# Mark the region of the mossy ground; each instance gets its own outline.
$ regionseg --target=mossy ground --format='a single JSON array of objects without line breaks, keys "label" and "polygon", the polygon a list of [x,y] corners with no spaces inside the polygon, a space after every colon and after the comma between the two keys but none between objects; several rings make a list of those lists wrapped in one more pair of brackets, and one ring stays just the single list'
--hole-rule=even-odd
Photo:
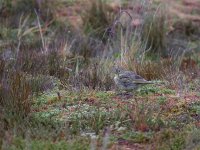
[{"label": "mossy ground", "polygon": [[[136,149],[156,148],[157,149],[181,149],[193,146],[200,149],[200,139],[194,132],[200,132],[199,126],[200,116],[199,104],[200,97],[199,93],[191,91],[178,96],[176,91],[168,88],[164,85],[160,86],[155,85],[155,86],[150,85],[141,88],[136,92],[135,96],[121,96],[116,94],[115,91],[88,91],[86,90],[80,93],[73,93],[64,90],[58,91],[58,89],[50,91],[35,97],[30,115],[33,121],[47,125],[47,128],[54,128],[59,133],[54,133],[56,137],[49,137],[39,139],[30,138],[28,145],[33,149],[41,148],[44,149],[55,149],[59,148],[64,149],[90,149],[92,140],[95,136],[96,147],[101,148],[106,143],[107,149],[114,149],[117,147],[121,149],[129,148]],[[17,149],[25,148],[27,145],[27,138],[25,138],[15,136],[11,148],[13,147]],[[188,138],[194,138],[194,141],[188,142]],[[105,142],[106,134],[109,138]],[[57,91],[59,92],[61,97],[58,97]],[[56,132],[50,130],[50,132]],[[72,143],[69,141],[75,141]]]}]

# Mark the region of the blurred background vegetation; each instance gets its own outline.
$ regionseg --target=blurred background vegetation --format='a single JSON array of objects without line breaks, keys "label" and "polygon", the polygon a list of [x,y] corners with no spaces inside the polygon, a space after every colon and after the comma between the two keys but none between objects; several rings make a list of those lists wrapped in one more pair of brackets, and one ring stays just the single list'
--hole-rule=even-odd
[{"label": "blurred background vegetation", "polygon": [[[169,88],[178,89],[183,88],[182,84],[193,82],[199,77],[200,53],[200,31],[199,27],[200,21],[200,3],[197,1],[192,2],[184,0],[183,2],[177,1],[169,2],[166,0],[145,1],[145,0],[84,0],[0,0],[0,99],[0,145],[3,145],[3,138],[10,134],[9,129],[18,129],[16,134],[26,137],[25,133],[22,129],[30,126],[37,127],[36,123],[31,123],[29,115],[31,111],[34,97],[45,91],[51,90],[56,87],[74,92],[83,92],[83,90],[111,91],[114,89],[112,68],[116,65],[136,72],[148,80],[165,80],[169,82]],[[50,123],[50,130],[57,129],[53,123]],[[43,129],[45,125],[41,124],[37,129]],[[184,73],[184,83],[180,82],[181,78]],[[20,127],[17,125],[25,122],[24,126]],[[85,149],[76,143],[77,148]],[[60,147],[66,147],[66,145],[61,143]],[[70,149],[73,145],[68,144]],[[84,141],[87,145],[88,141]]]}]

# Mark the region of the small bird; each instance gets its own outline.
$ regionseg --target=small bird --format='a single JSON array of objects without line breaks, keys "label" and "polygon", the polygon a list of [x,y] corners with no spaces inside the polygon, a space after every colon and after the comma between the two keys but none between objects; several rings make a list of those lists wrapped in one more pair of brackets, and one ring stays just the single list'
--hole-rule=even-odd
[{"label": "small bird", "polygon": [[131,71],[126,71],[123,69],[119,68],[115,68],[115,72],[114,81],[118,89],[118,90],[122,91],[126,91],[128,92],[132,91],[136,91],[141,85],[152,84],[155,82],[148,81],[143,78],[135,73]]}]

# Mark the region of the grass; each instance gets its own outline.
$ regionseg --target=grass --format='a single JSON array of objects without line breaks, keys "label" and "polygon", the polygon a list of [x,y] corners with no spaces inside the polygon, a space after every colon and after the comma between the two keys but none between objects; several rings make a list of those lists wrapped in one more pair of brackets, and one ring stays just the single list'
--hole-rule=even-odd
[{"label": "grass", "polygon": [[166,46],[165,35],[167,31],[166,32],[166,27],[165,16],[167,12],[165,12],[163,7],[161,8],[158,7],[158,10],[151,16],[148,15],[145,21],[142,32],[142,36],[141,36],[143,43],[144,41],[145,49],[148,55],[154,55],[154,57],[160,56],[165,57],[167,56],[167,54],[165,46]]},{"label": "grass", "polygon": [[[85,139],[81,139],[81,137],[78,141],[78,139],[75,141],[71,141],[68,143],[65,142],[67,141],[62,140],[58,142],[46,141],[35,140],[29,141],[31,139],[27,139],[23,140],[25,139],[18,137],[13,139],[13,145],[9,147],[9,146],[4,145],[2,148],[9,149],[13,149],[11,150],[18,149],[26,149],[26,148],[35,150],[40,149],[49,149],[47,150],[61,149],[65,150],[72,149],[83,150],[87,150],[89,147],[88,141]],[[84,143],[86,144],[83,144]]]},{"label": "grass", "polygon": [[[157,54],[164,56],[168,47],[165,40],[169,38],[166,34],[167,19],[163,13],[155,13],[145,16],[143,24],[136,29],[130,24],[133,20],[133,14],[126,10],[120,11],[116,16],[112,16],[114,11],[102,0],[96,1],[92,0],[91,7],[81,16],[84,21],[81,31],[77,31],[68,24],[62,22],[57,15],[57,10],[61,4],[65,9],[78,3],[70,1],[43,1],[40,6],[35,0],[28,4],[21,0],[14,6],[10,0],[3,4],[6,9],[0,8],[4,13],[0,15],[4,21],[0,23],[0,68],[0,149],[109,149],[124,148],[134,149],[138,146],[142,149],[186,149],[199,148],[199,101],[200,97],[198,71],[199,63],[196,57],[200,54],[196,52],[188,60],[182,55],[177,55],[166,58],[152,56]],[[156,84],[144,86],[134,92],[134,96],[128,95],[117,95],[115,89],[113,67],[117,65],[136,72],[148,80],[155,80]],[[184,34],[194,35],[193,25],[187,25],[184,30]],[[145,50],[150,49],[152,55],[148,55]],[[147,8],[141,4],[141,8]],[[189,70],[194,66],[194,70]]]},{"label": "grass", "polygon": [[112,23],[113,19],[113,13],[110,11],[109,13],[109,6],[102,0],[89,0],[87,5],[91,7],[88,9],[86,9],[86,11],[82,17],[83,22],[84,30],[85,33],[90,35],[91,37],[95,37],[105,42],[107,41],[107,38],[105,32],[106,32],[105,29]]},{"label": "grass", "polygon": [[[37,98],[36,102],[45,99],[46,101],[35,106],[34,109],[38,109],[32,112],[32,114],[36,120],[46,123],[49,121],[59,122],[63,123],[67,120],[67,124],[71,126],[70,127],[68,132],[76,135],[93,133],[97,135],[101,135],[105,127],[111,127],[113,133],[116,137],[118,139],[122,138],[127,141],[131,142],[142,143],[150,142],[154,140],[154,135],[159,133],[165,127],[169,125],[173,127],[172,123],[167,123],[171,119],[167,116],[171,114],[171,109],[165,108],[159,109],[159,105],[161,107],[169,104],[168,100],[171,100],[170,95],[173,95],[174,93],[165,92],[164,90],[158,94],[167,94],[164,98],[160,96],[155,93],[146,95],[146,99],[143,97],[138,97],[137,102],[136,99],[122,100],[116,100],[115,94],[103,92],[85,92],[78,96],[72,94],[66,93],[62,93],[67,95],[62,95],[63,98],[60,102],[58,99],[54,101],[57,96],[55,91],[55,95],[44,94]],[[181,147],[182,143],[185,140],[176,136],[172,144],[172,148]],[[177,103],[173,106],[177,113],[183,109],[178,107],[180,99],[175,101]],[[173,130],[177,131],[177,126],[182,123],[181,120],[176,120],[176,126]],[[186,125],[191,125],[193,122],[189,122],[183,126],[180,126],[178,130],[182,129]],[[120,131],[122,127],[125,127],[126,134]],[[129,132],[133,129],[137,131],[132,133]],[[189,111],[186,108],[185,112]],[[148,97],[152,94],[151,98]],[[155,106],[157,102],[158,106]]]},{"label": "grass", "polygon": [[[164,136],[163,130],[170,126],[172,133],[180,130],[184,132],[184,128],[193,124],[192,120],[183,124],[181,120],[177,119],[173,123],[171,118],[175,117],[180,112],[189,112],[190,115],[198,114],[198,108],[195,104],[190,107],[180,107],[180,104],[183,99],[174,97],[175,100],[173,106],[167,107],[170,105],[173,98],[174,92],[170,92],[163,90],[156,92],[144,94],[139,93],[143,91],[138,91],[138,96],[133,99],[126,100],[117,96],[113,93],[99,91],[86,91],[77,95],[77,94],[65,91],[60,91],[62,97],[60,101],[57,94],[57,88],[55,90],[43,93],[34,98],[32,109],[29,115],[29,126],[25,128],[31,131],[30,135],[33,139],[30,140],[29,146],[33,148],[41,147],[42,148],[53,149],[65,147],[71,147],[75,149],[79,147],[87,149],[89,148],[88,142],[91,140],[82,135],[92,133],[96,135],[102,135],[104,131],[105,127],[110,127],[112,131],[110,134],[115,137],[113,141],[118,141],[122,138],[124,142],[132,143],[151,144],[158,136]],[[179,149],[185,146],[185,141],[188,139],[184,139],[182,134],[175,136],[173,133],[172,137],[166,137],[171,149]],[[10,146],[16,149],[24,149],[28,140],[23,137],[8,135],[12,137],[12,143]],[[83,141],[71,144],[67,144],[72,137],[73,140],[81,138]],[[167,146],[163,142],[163,137],[159,140],[161,148]],[[19,135],[21,129],[15,127]],[[4,142],[8,142],[7,139],[1,143],[5,146]],[[112,144],[112,139],[107,142]],[[84,144],[85,139],[89,141]],[[36,128],[39,131],[35,132]],[[65,138],[68,138],[67,143]],[[40,139],[47,139],[45,141]],[[54,140],[56,140],[56,145],[54,141]]]}]

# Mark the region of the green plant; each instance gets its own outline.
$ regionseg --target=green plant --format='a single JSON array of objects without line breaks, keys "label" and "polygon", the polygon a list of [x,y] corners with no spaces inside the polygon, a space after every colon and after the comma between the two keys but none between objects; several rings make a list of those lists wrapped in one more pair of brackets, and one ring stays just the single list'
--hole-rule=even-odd
[{"label": "green plant", "polygon": [[58,7],[63,2],[57,1],[49,0],[51,1],[43,0],[39,1],[35,0],[25,1],[27,0],[18,0],[17,2],[13,2],[9,0],[5,5],[8,6],[10,6],[8,10],[7,9],[7,13],[10,13],[11,15],[15,15],[15,16],[23,14],[23,13],[28,14],[32,14],[34,16],[35,11],[38,11],[43,19],[50,21],[51,20],[55,18],[55,12]]},{"label": "green plant", "polygon": [[164,105],[167,101],[167,98],[162,96],[160,96],[160,98],[159,96],[157,100],[160,105]]},{"label": "green plant", "polygon": [[76,133],[81,131],[90,132],[94,132],[97,134],[98,134],[103,130],[105,126],[108,126],[114,123],[117,118],[119,117],[115,111],[114,112],[110,112],[108,113],[104,107],[93,107],[86,105],[81,106],[83,107],[79,107],[79,111],[75,112],[76,113],[71,114],[70,118],[71,126],[72,129],[70,130]]},{"label": "green plant", "polygon": [[189,110],[191,113],[198,114],[199,116],[200,112],[200,103],[196,102],[194,103],[189,106]]},{"label": "green plant", "polygon": [[176,136],[173,141],[172,141],[170,145],[170,149],[176,150],[180,150],[184,148],[185,146],[185,139],[181,136]]},{"label": "green plant", "polygon": [[45,91],[55,89],[53,88],[59,87],[60,83],[59,79],[57,79],[57,78],[45,75],[37,75],[33,76],[31,75],[27,75],[26,78],[26,80],[29,84],[31,88],[31,90],[32,92],[37,94]]},{"label": "green plant", "polygon": [[164,57],[167,56],[166,45],[165,41],[166,37],[166,26],[165,24],[166,20],[165,11],[158,7],[157,11],[153,14],[147,15],[145,19],[141,36],[141,41],[142,39],[143,43],[145,46],[146,53],[151,55],[152,56],[160,56]]},{"label": "green plant", "polygon": [[104,58],[98,59],[100,58],[90,58],[89,60],[89,64],[78,63],[75,69],[75,79],[74,77],[70,80],[70,84],[72,84],[72,85],[86,88],[98,90],[109,90],[113,87],[112,72],[112,68],[113,64],[112,60],[111,60]]},{"label": "green plant", "polygon": [[28,50],[29,49],[33,47],[38,47],[37,48],[42,45],[45,50],[50,40],[49,36],[50,38],[54,33],[56,37],[61,34],[67,25],[58,19],[57,15],[56,17],[58,7],[62,6],[63,2],[55,0],[28,0],[30,1],[23,0],[13,1],[7,0],[5,6],[5,10],[3,6],[2,11],[3,11],[2,16],[0,14],[2,21],[0,25],[1,29],[0,30],[0,38],[3,42],[0,46],[1,47],[7,47],[15,45],[17,45],[17,51],[19,51],[20,46],[23,45],[29,46]]},{"label": "green plant", "polygon": [[105,42],[107,39],[107,37],[105,37],[105,29],[109,26],[112,21],[112,15],[109,11],[109,9],[105,2],[102,0],[90,0],[87,2],[91,4],[91,5],[89,9],[87,10],[86,11],[82,17],[83,22],[84,30],[85,33],[92,37],[95,37]]},{"label": "green plant", "polygon": [[136,100],[132,105],[129,105],[124,108],[124,110],[126,114],[130,119],[130,123],[131,123],[135,130],[139,131],[143,131],[144,132],[152,130],[155,131],[160,130],[161,127],[165,126],[164,122],[160,115],[161,114],[161,110],[159,106],[155,104],[152,104],[147,101],[140,101]]},{"label": "green plant", "polygon": [[161,149],[168,150],[166,149],[180,150],[185,148],[186,141],[185,138],[186,134],[185,132],[181,130],[182,131],[177,131],[169,129],[166,129],[162,131],[157,134],[156,135],[156,143],[157,143],[156,145],[157,149]]},{"label": "green plant", "polygon": [[151,138],[151,133],[147,133],[139,132],[135,131],[137,132],[129,132],[124,134],[123,137],[125,139],[129,141],[132,141],[136,143],[142,143],[149,142],[152,137]]},{"label": "green plant", "polygon": [[0,91],[1,89],[0,99],[1,97],[0,103],[2,104],[8,115],[8,117],[10,113],[11,117],[13,115],[21,118],[27,117],[31,110],[31,103],[32,103],[30,95],[31,95],[31,90],[29,85],[26,81],[25,75],[19,72],[11,72],[11,73],[6,75],[8,75],[8,78],[3,80],[8,80],[3,82],[7,82],[7,85],[5,84],[2,85]]},{"label": "green plant", "polygon": [[197,128],[193,127],[191,131],[189,131],[189,132],[186,139],[186,149],[199,149],[200,147],[200,139],[198,135],[200,134],[200,130]]},{"label": "green plant", "polygon": [[42,140],[34,139],[25,139],[21,137],[14,137],[12,145],[7,145],[7,148],[10,149],[25,149],[29,148],[34,150],[41,149],[46,149],[50,150],[59,149],[66,150],[70,149],[83,150],[88,150],[89,148],[89,140],[86,138],[77,137],[77,140],[73,140],[69,141],[61,140],[57,142],[56,143],[50,140],[40,141]]},{"label": "green plant", "polygon": [[9,11],[11,11],[12,5],[12,0],[8,0],[6,1],[0,1],[0,15],[1,13],[0,18],[1,18],[6,16]]}]

